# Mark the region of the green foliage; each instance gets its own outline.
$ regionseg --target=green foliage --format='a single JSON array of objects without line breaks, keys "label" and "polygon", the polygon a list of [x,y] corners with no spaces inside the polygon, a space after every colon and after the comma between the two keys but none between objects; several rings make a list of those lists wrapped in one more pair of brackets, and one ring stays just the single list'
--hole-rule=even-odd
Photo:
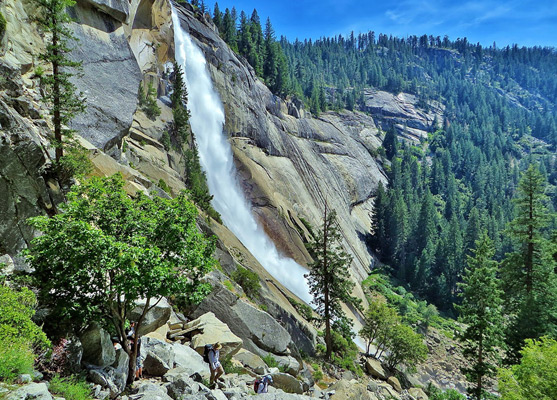
[{"label": "green foliage", "polygon": [[527,338],[537,338],[557,331],[557,261],[552,255],[552,247],[545,231],[549,224],[551,215],[547,206],[548,199],[545,194],[546,180],[536,166],[531,165],[521,176],[514,202],[516,206],[516,217],[510,222],[508,232],[515,243],[515,251],[508,253],[503,261],[501,274],[505,293],[505,311],[511,318],[507,335],[507,342],[509,346],[509,359],[515,362],[518,358],[518,353]]},{"label": "green foliage", "polygon": [[279,365],[278,361],[274,358],[272,354],[271,355],[270,353],[263,357],[262,356],[263,361],[267,364],[267,366],[271,368],[276,367],[280,366]]},{"label": "green foliage", "polygon": [[52,393],[60,396],[67,400],[92,400],[93,398],[90,385],[86,381],[74,376],[66,377],[61,377],[57,375],[50,380],[49,391]]},{"label": "green foliage", "polygon": [[42,330],[32,320],[36,303],[36,298],[33,292],[24,287],[18,290],[1,284],[0,289],[0,379],[10,382],[23,373],[30,373],[33,369],[35,357],[35,352],[41,353],[50,347],[50,343]]},{"label": "green foliage", "polygon": [[526,339],[526,345],[520,352],[522,357],[520,363],[511,367],[500,369],[498,373],[499,385],[499,390],[502,400],[549,400],[557,398],[557,341],[546,337],[536,340]]},{"label": "green foliage", "polygon": [[140,83],[140,88],[138,92],[139,104],[140,107],[145,113],[149,119],[154,120],[161,114],[161,109],[157,103],[157,91],[153,86],[151,82],[149,82],[147,93],[145,94],[142,83]]},{"label": "green foliage", "polygon": [[226,374],[245,374],[247,373],[246,369],[238,366],[233,365],[232,360],[232,355],[227,355],[222,361],[222,366]]},{"label": "green foliage", "polygon": [[13,381],[21,374],[30,374],[33,370],[35,355],[32,350],[30,343],[18,338],[0,338],[0,379],[8,383]]},{"label": "green foliage", "polygon": [[161,139],[161,145],[162,143],[166,151],[169,151],[171,148],[171,141],[169,133],[165,130],[162,134]]},{"label": "green foliage", "polygon": [[0,339],[8,341],[17,339],[29,344],[34,348],[38,350],[43,350],[49,347],[50,343],[41,328],[32,322],[32,318],[35,313],[34,308],[37,303],[34,293],[29,289],[24,287],[18,290],[12,289],[7,286],[0,286]]},{"label": "green foliage", "polygon": [[332,321],[340,319],[345,315],[341,307],[341,302],[358,304],[357,299],[350,295],[354,284],[350,281],[348,267],[353,259],[340,246],[340,236],[336,219],[336,213],[332,211],[328,213],[326,204],[323,221],[323,228],[307,246],[308,250],[314,261],[308,265],[310,272],[306,275],[310,292],[313,296],[312,303],[316,305],[315,311],[322,319],[325,325],[325,340],[327,347],[326,358],[330,359],[333,350],[331,328]]},{"label": "green foliage", "polygon": [[244,291],[249,298],[254,299],[259,296],[259,291],[261,287],[259,277],[256,273],[243,267],[238,264],[236,271],[230,276],[237,284],[241,286]]},{"label": "green foliage", "polygon": [[403,363],[412,370],[415,369],[416,365],[426,360],[428,352],[427,347],[423,342],[423,337],[415,332],[408,326],[402,324],[398,324],[390,331],[387,345],[390,351],[386,358],[389,368],[395,368],[398,364]]},{"label": "green foliage", "polygon": [[498,286],[496,275],[497,271],[497,263],[492,260],[495,252],[493,244],[485,231],[481,238],[476,243],[476,249],[472,251],[473,256],[468,256],[468,267],[465,271],[463,282],[459,285],[461,289],[462,305],[458,307],[462,321],[467,326],[459,338],[463,343],[463,355],[472,365],[462,369],[471,385],[469,392],[475,399],[480,400],[484,397],[485,385],[484,377],[491,377],[495,375],[495,370],[499,349],[503,343],[503,324],[501,291]]},{"label": "green foliage", "polygon": [[377,350],[376,355],[387,346],[389,336],[393,327],[400,322],[400,318],[394,309],[390,308],[385,302],[378,298],[376,298],[371,300],[369,306],[365,313],[364,320],[364,326],[360,331],[360,335],[367,343],[366,350],[366,354],[369,354],[370,347],[373,342],[376,341]]},{"label": "green foliage", "polygon": [[5,18],[1,12],[0,13],[0,39],[3,38],[4,34],[5,34],[7,22]]},{"label": "green foliage", "polygon": [[[33,277],[38,288],[40,302],[51,309],[51,321],[56,321],[55,328],[60,329],[67,324],[77,330],[91,321],[98,321],[105,325],[110,322],[127,349],[126,317],[139,299],[146,299],[144,313],[162,297],[182,292],[193,302],[201,300],[211,288],[200,279],[216,264],[212,257],[214,242],[203,237],[196,225],[196,209],[183,193],[171,200],[156,197],[152,199],[140,192],[130,198],[123,189],[124,182],[120,174],[105,178],[92,178],[72,188],[62,214],[49,218],[42,216],[30,219],[29,223],[44,234],[33,240],[30,249],[26,252],[27,260],[34,269]],[[135,357],[131,356],[130,368],[133,372]],[[137,331],[141,328],[142,318],[137,321]]]},{"label": "green foliage", "polygon": [[314,362],[311,366],[314,371],[312,375],[315,381],[318,382],[322,379],[324,375],[322,370],[319,364],[315,363]]},{"label": "green foliage", "polygon": [[89,152],[76,141],[71,141],[71,143],[67,143],[65,154],[57,161],[53,163],[54,170],[58,178],[61,183],[68,183],[72,177],[83,177],[89,174],[93,169],[93,165],[88,156]]},{"label": "green foliage", "polygon": [[161,189],[167,193],[171,193],[171,189],[170,188],[166,182],[166,181],[161,178],[162,179],[159,179],[158,185]]},{"label": "green foliage", "polygon": [[446,391],[443,391],[430,384],[427,391],[429,396],[429,399],[434,400],[466,400],[466,397],[454,389],[450,389]]},{"label": "green foliage", "polygon": [[308,321],[311,321],[313,317],[313,311],[310,306],[306,304],[298,302],[298,301],[291,297],[287,297],[290,303],[302,317]]},{"label": "green foliage", "polygon": [[229,280],[225,280],[223,283],[224,286],[229,290],[233,292],[235,291],[235,289],[233,283]]},{"label": "green foliage", "polygon": [[67,139],[71,139],[73,130],[65,128],[76,114],[83,112],[85,108],[84,97],[82,93],[76,94],[76,86],[70,81],[75,74],[69,72],[73,69],[81,70],[81,62],[71,61],[68,55],[72,50],[68,43],[77,40],[69,26],[71,19],[67,12],[67,8],[75,6],[75,0],[34,0],[38,7],[38,11],[36,20],[41,29],[49,33],[47,44],[45,52],[39,55],[40,59],[50,64],[53,71],[51,75],[41,75],[41,82],[43,101],[49,105],[49,111],[53,118],[54,136],[51,141],[56,150],[56,161],[60,162]]},{"label": "green foliage", "polygon": [[330,360],[335,365],[346,370],[348,370],[360,376],[363,374],[360,366],[357,361],[359,356],[359,349],[351,339],[344,336],[336,331],[332,331],[332,352]]}]

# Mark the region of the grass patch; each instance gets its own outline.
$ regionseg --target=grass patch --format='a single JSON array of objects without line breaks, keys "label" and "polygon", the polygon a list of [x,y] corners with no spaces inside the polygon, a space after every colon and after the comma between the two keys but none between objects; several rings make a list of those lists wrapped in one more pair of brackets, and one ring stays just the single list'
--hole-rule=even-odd
[{"label": "grass patch", "polygon": [[63,378],[57,375],[52,378],[50,382],[49,391],[54,394],[59,395],[67,400],[92,400],[91,389],[89,385],[83,380],[77,377],[73,376]]},{"label": "grass patch", "polygon": [[33,370],[35,356],[29,344],[22,340],[9,340],[5,339],[0,339],[0,380],[11,383],[21,374],[31,374]]}]

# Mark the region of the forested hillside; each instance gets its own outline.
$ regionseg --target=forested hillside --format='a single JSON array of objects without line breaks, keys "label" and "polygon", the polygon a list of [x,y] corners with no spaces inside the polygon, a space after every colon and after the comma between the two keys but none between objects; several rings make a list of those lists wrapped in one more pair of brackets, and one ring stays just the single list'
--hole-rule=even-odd
[{"label": "forested hillside", "polygon": [[372,33],[291,42],[283,37],[277,41],[269,19],[263,33],[256,9],[249,18],[242,11],[238,22],[236,9],[221,12],[215,4],[213,19],[225,40],[251,63],[257,73],[277,95],[299,97],[315,116],[324,111],[344,109],[367,111],[365,91],[383,90],[397,95],[402,92],[416,95],[420,109],[427,110],[436,103],[445,106],[443,120],[434,120],[427,136],[416,140],[405,134],[408,128],[383,120],[384,141],[378,155],[389,177],[389,187],[379,186],[368,244],[393,277],[417,294],[455,317],[462,298],[461,284],[469,256],[476,256],[476,244],[485,230],[494,247],[493,259],[498,263],[496,278],[507,304],[505,312],[509,319],[507,340],[516,355],[524,338],[556,333],[555,290],[557,175],[557,51],[553,48],[507,46],[502,48],[469,43],[466,38],[454,40],[430,36],[400,38]]}]

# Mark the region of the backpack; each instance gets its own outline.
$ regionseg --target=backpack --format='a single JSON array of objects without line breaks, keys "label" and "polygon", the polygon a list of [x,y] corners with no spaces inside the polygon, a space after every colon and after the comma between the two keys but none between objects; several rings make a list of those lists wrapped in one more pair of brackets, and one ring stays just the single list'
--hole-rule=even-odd
[{"label": "backpack", "polygon": [[210,351],[214,351],[213,346],[212,344],[207,344],[204,346],[204,350],[203,357],[204,362],[208,363],[210,362],[209,357],[209,353]]},{"label": "backpack", "polygon": [[263,383],[262,380],[258,379],[257,378],[254,382],[254,391],[257,395],[258,391],[259,385]]}]

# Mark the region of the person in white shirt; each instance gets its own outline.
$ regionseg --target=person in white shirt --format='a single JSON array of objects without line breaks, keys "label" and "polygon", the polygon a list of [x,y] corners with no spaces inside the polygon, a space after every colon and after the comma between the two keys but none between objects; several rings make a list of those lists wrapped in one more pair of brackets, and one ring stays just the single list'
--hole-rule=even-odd
[{"label": "person in white shirt", "polygon": [[224,373],[223,368],[219,361],[220,351],[218,351],[222,348],[221,344],[217,342],[213,345],[213,349],[210,350],[208,354],[209,360],[209,367],[211,372],[210,383],[211,387]]}]

